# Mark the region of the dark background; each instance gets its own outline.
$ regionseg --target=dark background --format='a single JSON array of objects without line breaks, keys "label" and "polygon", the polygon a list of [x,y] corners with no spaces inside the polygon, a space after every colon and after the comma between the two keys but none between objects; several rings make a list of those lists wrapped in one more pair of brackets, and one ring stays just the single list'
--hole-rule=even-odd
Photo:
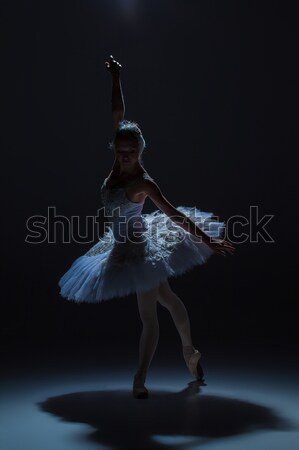
[{"label": "dark background", "polygon": [[[206,211],[212,211],[225,221],[238,214],[250,220],[250,206],[257,206],[260,218],[264,215],[275,215],[266,228],[275,242],[237,242],[235,256],[213,256],[208,263],[170,281],[172,287],[185,303],[190,315],[194,339],[222,339],[267,341],[292,343],[297,335],[297,317],[295,313],[295,290],[297,279],[297,198],[295,186],[296,174],[296,117],[298,106],[296,99],[296,36],[292,9],[284,2],[162,0],[158,2],[140,1],[3,1],[2,6],[2,155],[2,247],[1,324],[2,342],[21,341],[25,336],[34,340],[86,338],[104,343],[138,339],[141,327],[135,295],[94,304],[76,304],[61,298],[57,282],[74,260],[88,250],[95,241],[63,243],[62,226],[57,224],[54,242],[27,243],[27,220],[34,215],[47,217],[49,207],[56,207],[56,215],[79,216],[83,235],[86,216],[95,215],[101,206],[100,186],[111,169],[114,156],[107,146],[112,137],[111,106],[111,80],[104,63],[111,53],[122,65],[122,83],[126,107],[125,118],[138,121],[148,146],[143,157],[145,167],[172,204],[196,206]],[[166,310],[159,306],[162,340],[173,339],[176,332]],[[143,212],[149,212],[157,208],[148,198]],[[237,233],[250,231],[239,227]]]}]

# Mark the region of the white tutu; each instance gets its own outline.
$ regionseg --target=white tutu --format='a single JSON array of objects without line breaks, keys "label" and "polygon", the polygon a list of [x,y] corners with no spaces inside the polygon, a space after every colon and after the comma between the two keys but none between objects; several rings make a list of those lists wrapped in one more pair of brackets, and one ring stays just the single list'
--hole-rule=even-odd
[{"label": "white tutu", "polygon": [[[195,266],[205,263],[214,251],[198,237],[186,231],[172,220],[162,211],[158,210],[148,214],[142,213],[143,203],[137,203],[129,201],[123,188],[107,188],[104,182],[101,188],[102,198],[106,211],[113,216],[112,224],[95,245],[90,248],[85,254],[76,259],[68,270],[59,280],[60,292],[61,296],[78,303],[83,302],[94,303],[118,297],[122,297],[132,293],[145,291],[160,284],[162,280],[180,275]],[[195,207],[183,206],[178,206],[177,210],[183,212],[200,228],[209,236],[215,238],[223,238],[225,229],[224,222],[216,221],[212,212],[205,212]]]}]

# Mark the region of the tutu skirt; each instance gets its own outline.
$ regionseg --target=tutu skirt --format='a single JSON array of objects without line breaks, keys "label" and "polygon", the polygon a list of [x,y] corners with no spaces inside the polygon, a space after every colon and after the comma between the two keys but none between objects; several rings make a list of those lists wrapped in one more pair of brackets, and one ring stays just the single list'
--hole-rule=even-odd
[{"label": "tutu skirt", "polygon": [[[59,280],[60,295],[68,300],[76,302],[96,303],[117,297],[123,297],[132,293],[145,291],[159,285],[162,280],[180,275],[197,265],[203,264],[215,252],[198,237],[188,232],[173,221],[163,212],[157,210],[148,214],[140,214],[146,229],[142,233],[142,238],[137,242],[128,241],[120,243],[116,240],[112,229],[108,228],[98,242],[83,255],[79,256]],[[212,212],[205,212],[195,207],[179,206],[176,209],[182,212],[210,237],[219,239],[223,238],[225,230],[224,222],[216,221]]]}]

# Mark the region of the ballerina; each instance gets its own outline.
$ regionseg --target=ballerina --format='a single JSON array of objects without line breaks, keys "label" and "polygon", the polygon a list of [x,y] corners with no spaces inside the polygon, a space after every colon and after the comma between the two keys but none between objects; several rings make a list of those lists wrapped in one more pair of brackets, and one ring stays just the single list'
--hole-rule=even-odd
[{"label": "ballerina", "polygon": [[[78,257],[59,281],[61,296],[71,301],[95,303],[136,292],[138,308],[142,324],[142,331],[139,344],[139,362],[133,383],[133,397],[138,398],[147,398],[149,393],[145,385],[146,376],[156,349],[159,337],[159,324],[157,314],[157,302],[164,306],[170,313],[181,339],[183,356],[190,373],[198,380],[203,380],[203,370],[200,363],[201,353],[193,346],[188,313],[183,302],[170,287],[168,278],[177,276],[197,265],[205,263],[210,256],[214,254],[225,256],[234,252],[235,248],[231,243],[224,239],[225,225],[213,218],[213,213],[202,211],[198,208],[187,206],[173,206],[162,193],[159,186],[143,167],[142,156],[146,144],[138,123],[124,119],[125,106],[120,77],[122,65],[111,56],[105,65],[112,78],[112,113],[113,139],[109,146],[114,152],[114,163],[108,176],[101,185],[101,197],[106,216],[110,218],[109,226],[97,243],[90,248],[85,254]],[[159,209],[148,214],[142,213],[144,203],[147,196]]]}]

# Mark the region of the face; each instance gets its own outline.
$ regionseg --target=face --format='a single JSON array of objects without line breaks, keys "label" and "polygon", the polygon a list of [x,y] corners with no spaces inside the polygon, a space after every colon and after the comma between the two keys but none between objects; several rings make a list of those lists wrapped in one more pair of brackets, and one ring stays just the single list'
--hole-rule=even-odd
[{"label": "face", "polygon": [[137,138],[126,136],[118,136],[115,141],[115,153],[118,160],[121,166],[125,167],[129,167],[133,166],[137,164],[139,159],[139,146]]}]

